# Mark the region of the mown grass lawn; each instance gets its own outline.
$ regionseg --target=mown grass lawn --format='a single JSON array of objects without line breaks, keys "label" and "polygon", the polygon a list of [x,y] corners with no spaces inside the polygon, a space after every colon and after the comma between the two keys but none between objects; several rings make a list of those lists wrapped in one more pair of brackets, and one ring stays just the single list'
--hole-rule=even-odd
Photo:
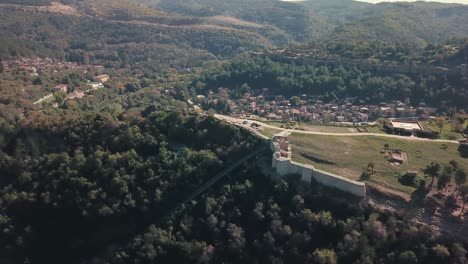
[{"label": "mown grass lawn", "polygon": [[[309,135],[293,134],[289,137],[293,150],[293,160],[303,163],[311,164],[320,169],[353,179],[359,180],[362,173],[367,167],[369,162],[374,162],[376,173],[367,180],[399,191],[410,193],[415,189],[413,187],[405,186],[398,181],[398,176],[407,172],[408,169],[418,169],[422,178],[423,176],[422,169],[432,162],[438,162],[446,165],[451,160],[456,160],[463,166],[468,169],[468,159],[463,159],[457,151],[458,145],[446,143],[429,142],[390,138],[375,137],[371,136],[356,137]],[[399,167],[389,163],[386,158],[386,154],[380,152],[384,149],[384,144],[389,144],[391,149],[399,149],[407,152],[408,156],[408,161]],[[318,163],[301,156],[302,152],[321,159],[336,163],[334,164],[328,164]]]},{"label": "mown grass lawn", "polygon": [[262,127],[260,131],[260,133],[270,138],[273,136],[271,135],[278,133],[282,131],[283,130],[278,129],[274,129],[265,127]]},{"label": "mown grass lawn", "polygon": [[[330,133],[359,133],[357,129],[351,126],[325,125],[319,125],[307,123],[300,123],[299,127],[300,127],[305,131],[323,132]],[[283,128],[287,128],[287,124],[283,122],[275,121],[268,121],[264,123],[281,128],[283,125]],[[368,131],[371,133],[384,133],[384,132],[380,130],[377,126],[373,127],[367,127]]]}]

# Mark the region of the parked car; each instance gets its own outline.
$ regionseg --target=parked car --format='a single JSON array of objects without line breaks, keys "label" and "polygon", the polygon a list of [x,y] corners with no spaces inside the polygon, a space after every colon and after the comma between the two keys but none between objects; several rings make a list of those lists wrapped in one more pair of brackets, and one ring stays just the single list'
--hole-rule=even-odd
[{"label": "parked car", "polygon": [[251,127],[256,127],[257,128],[261,126],[260,124],[259,126],[259,124],[255,122],[251,124]]}]

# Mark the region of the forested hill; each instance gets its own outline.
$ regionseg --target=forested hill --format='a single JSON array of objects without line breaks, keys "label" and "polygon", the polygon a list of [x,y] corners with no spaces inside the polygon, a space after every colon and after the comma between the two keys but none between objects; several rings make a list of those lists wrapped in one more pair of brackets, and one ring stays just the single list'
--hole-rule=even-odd
[{"label": "forested hill", "polygon": [[330,25],[326,23],[318,16],[303,6],[293,3],[280,1],[264,0],[162,0],[158,1],[152,0],[135,0],[137,1],[160,8],[168,12],[200,17],[220,17],[234,18],[246,21],[272,26],[284,31],[291,35],[294,40],[301,41],[311,38],[315,38],[319,37],[330,30]]},{"label": "forested hill", "polygon": [[214,18],[232,22],[232,18],[240,21],[254,23],[265,26],[271,26],[289,35],[292,40],[301,41],[306,40],[329,39],[341,41],[358,40],[377,40],[395,42],[415,48],[424,47],[428,44],[437,44],[450,38],[468,35],[468,5],[419,2],[413,3],[390,3],[372,4],[347,0],[311,0],[293,3],[276,0],[139,0],[132,0],[146,5],[156,7],[169,13],[197,17],[207,19]]},{"label": "forested hill", "polygon": [[[173,65],[189,66],[193,64],[193,58],[229,58],[243,51],[260,50],[274,46],[285,46],[293,42],[306,42],[310,40],[331,40],[335,41],[378,40],[402,44],[413,49],[424,47],[428,44],[437,44],[450,38],[468,35],[468,6],[450,4],[418,3],[403,4],[391,3],[374,5],[345,0],[317,1],[306,1],[301,4],[271,0],[114,0],[63,0],[59,2],[48,0],[0,0],[0,58],[31,55],[50,56],[75,60],[107,61],[112,60],[119,64],[129,55],[136,55],[141,59],[143,50],[147,50],[151,59],[158,60],[153,53],[165,54],[165,63],[171,56]],[[124,61],[131,64],[136,61]]]},{"label": "forested hill", "polygon": [[10,4],[15,1],[1,0],[0,5],[0,58],[23,56],[48,56],[88,63],[112,63],[114,67],[122,63],[131,64],[153,61],[153,66],[169,64],[185,67],[216,57],[225,58],[244,50],[256,50],[271,46],[271,41],[263,35],[268,34],[268,30],[261,32],[264,28],[240,27],[212,24],[195,17],[169,14],[160,10],[143,6],[124,0],[111,1],[105,0],[64,1],[64,3],[37,1],[31,1],[30,5],[20,5]]},{"label": "forested hill", "polygon": [[341,41],[358,40],[380,40],[396,42],[416,47],[422,47],[428,44],[436,44],[450,38],[464,36],[468,35],[468,5],[433,3],[424,2],[406,3],[389,3],[371,4],[349,0],[309,0],[301,3],[306,6],[336,28],[328,36],[329,38]]}]

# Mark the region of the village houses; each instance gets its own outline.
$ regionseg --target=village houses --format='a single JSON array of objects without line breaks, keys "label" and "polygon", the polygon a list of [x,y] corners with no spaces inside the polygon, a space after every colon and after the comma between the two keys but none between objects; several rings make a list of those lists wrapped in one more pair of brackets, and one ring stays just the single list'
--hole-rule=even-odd
[{"label": "village houses", "polygon": [[[300,100],[298,104],[293,105],[289,99],[282,95],[268,95],[268,89],[266,88],[257,94],[246,93],[241,98],[228,100],[231,115],[243,118],[253,116],[259,116],[273,121],[292,120],[307,122],[325,123],[338,122],[361,123],[373,122],[380,118],[416,118],[427,119],[436,113],[438,109],[427,107],[423,104],[416,108],[399,101],[387,102],[383,102],[376,104],[362,104],[358,103],[352,98],[328,102],[324,102],[321,97],[304,94],[300,96]],[[220,87],[217,93],[210,91],[207,96],[199,95],[198,99],[203,101],[210,105],[216,105],[220,98],[229,98],[229,89]]]}]

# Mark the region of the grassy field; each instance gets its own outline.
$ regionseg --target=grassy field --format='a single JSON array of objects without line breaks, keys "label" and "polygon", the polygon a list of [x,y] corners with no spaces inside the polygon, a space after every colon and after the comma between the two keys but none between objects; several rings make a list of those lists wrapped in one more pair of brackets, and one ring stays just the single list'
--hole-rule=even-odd
[{"label": "grassy field", "polygon": [[270,138],[271,138],[272,135],[278,133],[282,131],[283,130],[278,130],[270,128],[263,127],[262,129],[261,127],[260,133]]},{"label": "grassy field", "polygon": [[[305,131],[323,132],[330,133],[359,133],[356,128],[352,127],[341,126],[323,125],[317,125],[305,123],[300,123],[300,127]],[[285,129],[286,127],[286,123],[274,121],[268,121],[264,123],[266,123],[270,125],[279,127],[279,129],[282,125]],[[368,131],[372,133],[385,133],[378,128],[378,127],[367,127]]]},{"label": "grassy field", "polygon": [[367,127],[368,131],[371,133],[382,134],[386,134],[385,131],[381,130],[381,128],[377,126],[372,126],[374,127]]},{"label": "grassy field", "polygon": [[[463,136],[460,134],[462,133],[452,132],[452,126],[450,122],[451,121],[446,121],[442,129],[440,136],[441,139],[448,139],[452,140],[463,139]],[[424,128],[439,132],[440,128],[437,126],[435,121],[431,120],[430,121],[426,121],[421,123],[422,124]]]},{"label": "grassy field", "polygon": [[[398,176],[410,169],[418,169],[420,172],[420,176],[423,176],[421,170],[432,161],[447,164],[451,160],[457,160],[463,167],[468,168],[468,159],[461,158],[457,150],[458,145],[432,142],[415,141],[391,138],[384,138],[368,136],[362,137],[351,137],[308,135],[293,134],[289,137],[293,150],[293,160],[303,163],[311,164],[320,169],[334,173],[343,176],[358,180],[362,172],[366,169],[369,162],[374,162],[376,172],[368,181],[396,190],[410,193],[415,189],[411,187],[402,185],[398,182]],[[406,151],[408,155],[408,162],[406,162],[400,167],[391,164],[387,161],[385,153],[381,153],[385,144],[389,144],[391,148]],[[336,164],[328,164],[318,163],[301,156],[301,152],[312,156],[335,163]]]}]

